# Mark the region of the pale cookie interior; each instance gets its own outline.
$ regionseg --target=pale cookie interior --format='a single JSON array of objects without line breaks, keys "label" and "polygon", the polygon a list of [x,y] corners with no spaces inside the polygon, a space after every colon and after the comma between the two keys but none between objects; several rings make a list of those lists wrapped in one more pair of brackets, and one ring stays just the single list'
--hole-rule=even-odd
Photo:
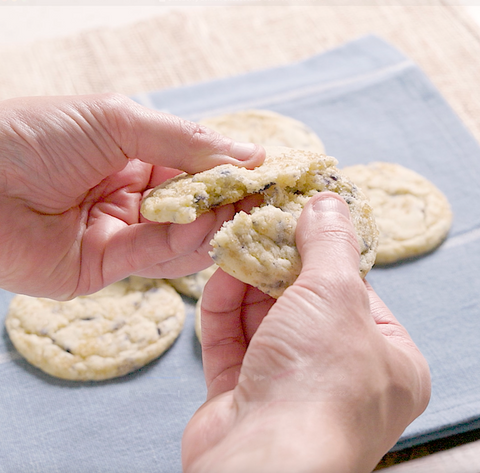
[{"label": "pale cookie interior", "polygon": [[[269,110],[250,109],[220,115],[203,119],[199,123],[208,127],[239,142],[253,142],[268,146],[273,145],[304,149],[324,154],[325,148],[323,143],[316,133],[305,124],[292,118]],[[176,290],[182,294],[192,298],[199,299],[206,283],[217,267],[213,265],[212,267],[193,275],[168,280]]]},{"label": "pale cookie interior", "polygon": [[12,300],[6,322],[6,328],[15,347],[30,363],[53,376],[71,380],[101,380],[122,376],[143,366],[161,355],[175,340],[183,328],[185,317],[185,306],[180,296],[172,287],[160,280],[148,280],[134,277],[114,284],[90,296],[82,296],[66,302],[59,302],[48,299],[18,295]]},{"label": "pale cookie interior", "polygon": [[254,209],[250,214],[243,212],[238,213],[232,221],[224,224],[211,242],[213,249],[210,255],[222,269],[236,278],[253,286],[274,297],[279,297],[288,286],[292,284],[300,272],[301,268],[301,261],[295,243],[295,231],[297,218],[288,212],[271,205]]},{"label": "pale cookie interior", "polygon": [[191,223],[200,215],[215,207],[239,201],[248,195],[261,193],[273,185],[294,188],[304,175],[309,172],[313,173],[329,166],[333,166],[338,162],[333,158],[311,152],[299,150],[294,154],[284,154],[280,161],[274,151],[282,147],[269,147],[270,151],[262,165],[252,170],[235,166],[230,164],[220,165],[206,171],[193,175],[184,173],[166,181],[152,190],[142,203],[141,212],[144,217],[152,221],[179,223]]},{"label": "pale cookie interior", "polygon": [[444,194],[431,182],[417,173],[398,164],[383,162],[376,162],[366,165],[357,165],[344,168],[343,172],[361,188],[370,201],[379,230],[379,240],[376,259],[376,264],[386,264],[413,257],[426,253],[436,248],[446,237],[451,227],[452,221],[452,212],[448,201]]},{"label": "pale cookie interior", "polygon": [[324,154],[325,150],[324,144],[315,132],[299,120],[268,110],[249,109],[203,119],[199,123],[208,127],[239,142],[252,142],[267,146],[283,146],[291,148],[308,150]]},{"label": "pale cookie interior", "polygon": [[300,271],[300,259],[294,240],[296,221],[307,200],[317,192],[332,191],[342,196],[349,206],[361,252],[360,273],[362,277],[368,272],[374,263],[377,240],[377,230],[371,209],[365,197],[351,182],[344,178],[335,166],[337,162],[334,158],[308,151],[279,147],[266,147],[267,156],[263,165],[251,170],[228,165],[223,165],[192,176],[184,174],[168,181],[154,190],[145,200],[142,206],[142,215],[151,220],[187,223],[211,208],[240,200],[249,194],[263,194],[265,202],[259,209],[255,209],[249,214],[240,211],[231,222],[226,222],[211,242],[213,248],[211,255],[216,264],[239,279],[255,286],[274,297],[279,297],[287,287],[293,283]]},{"label": "pale cookie interior", "polygon": [[249,213],[239,212],[232,221],[224,223],[211,242],[213,249],[211,255],[216,264],[228,273],[241,280],[258,288],[273,297],[278,298],[297,278],[301,269],[301,260],[295,244],[295,233],[297,221],[308,199],[318,192],[327,191],[334,192],[342,196],[349,206],[352,221],[354,225],[361,254],[359,271],[363,278],[374,264],[378,233],[370,206],[364,195],[349,181],[343,176],[333,163],[324,157],[302,151],[278,148],[268,149],[271,157],[281,163],[305,154],[317,165],[300,175],[293,186],[277,183],[264,190],[265,203]]}]

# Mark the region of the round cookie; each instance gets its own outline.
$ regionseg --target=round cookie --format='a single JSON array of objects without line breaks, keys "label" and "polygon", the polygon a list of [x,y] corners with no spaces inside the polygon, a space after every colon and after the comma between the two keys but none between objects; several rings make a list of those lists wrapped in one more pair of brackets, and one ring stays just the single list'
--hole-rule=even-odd
[{"label": "round cookie", "polygon": [[383,162],[375,162],[367,165],[357,165],[344,168],[342,172],[358,185],[369,199],[373,210],[379,231],[379,239],[376,260],[376,264],[387,264],[426,253],[434,249],[446,238],[452,223],[452,213],[448,200],[444,195],[435,185],[419,174],[398,164]]},{"label": "round cookie", "polygon": [[204,125],[222,134],[240,142],[253,142],[268,146],[283,146],[292,148],[309,150],[325,154],[325,149],[323,143],[313,130],[300,121],[278,113],[266,110],[250,109],[203,119],[199,123]]},{"label": "round cookie", "polygon": [[335,166],[337,162],[334,158],[312,152],[281,147],[266,147],[267,155],[264,164],[252,170],[228,165],[222,165],[192,176],[184,174],[171,179],[155,189],[142,203],[142,214],[150,220],[190,223],[200,214],[216,206],[238,201],[248,195],[258,193],[264,196],[264,204],[248,213],[239,212],[232,221],[226,222],[213,238],[211,255],[216,264],[228,273],[274,297],[278,297],[294,282],[300,271],[301,263],[294,237],[297,220],[306,202],[317,192],[326,191],[336,192],[343,197],[349,206],[361,252],[359,273],[363,277],[369,271],[375,260],[378,233],[371,209],[364,195],[351,182],[344,178]]},{"label": "round cookie", "polygon": [[199,299],[207,282],[219,266],[214,264],[206,269],[184,277],[176,278],[167,280],[178,292],[188,297],[195,299]]},{"label": "round cookie", "polygon": [[159,356],[170,347],[182,330],[185,318],[185,307],[180,295],[164,281],[132,277],[115,283],[92,295],[78,297],[68,302],[59,302],[48,299],[18,295],[12,300],[5,323],[10,338],[15,347],[29,362],[52,376],[72,380],[103,380],[124,375],[140,368]]},{"label": "round cookie", "polygon": [[[164,182],[151,191],[143,201],[141,207],[141,214],[150,221],[180,223],[191,223],[200,215],[218,206],[236,202],[249,195],[263,193],[273,186],[294,189],[308,174],[323,173],[327,168],[334,167],[337,163],[335,158],[312,152],[281,147],[266,147],[267,153],[264,163],[253,170],[235,166],[231,164],[220,165],[213,168],[194,175],[183,173]],[[338,173],[336,167],[333,172]]]}]

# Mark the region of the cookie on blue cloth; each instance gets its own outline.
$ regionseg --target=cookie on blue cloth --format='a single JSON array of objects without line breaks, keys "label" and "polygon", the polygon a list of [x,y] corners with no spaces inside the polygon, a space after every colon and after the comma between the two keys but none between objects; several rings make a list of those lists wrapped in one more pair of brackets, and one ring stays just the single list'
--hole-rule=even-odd
[{"label": "cookie on blue cloth", "polygon": [[182,330],[185,318],[185,306],[179,294],[164,281],[132,277],[115,283],[92,295],[78,297],[70,301],[60,302],[48,299],[17,295],[11,302],[6,320],[6,328],[14,346],[30,363],[53,376],[74,381],[103,380],[121,376],[140,368],[158,357],[170,347]]},{"label": "cookie on blue cloth", "polygon": [[387,264],[414,257],[430,252],[440,245],[445,239],[451,227],[453,215],[450,205],[445,195],[429,180],[417,173],[398,164],[385,162],[374,162],[364,165],[356,165],[345,168],[341,171],[360,187],[369,200],[374,212],[376,222],[379,229],[379,240],[377,249],[376,264]]}]

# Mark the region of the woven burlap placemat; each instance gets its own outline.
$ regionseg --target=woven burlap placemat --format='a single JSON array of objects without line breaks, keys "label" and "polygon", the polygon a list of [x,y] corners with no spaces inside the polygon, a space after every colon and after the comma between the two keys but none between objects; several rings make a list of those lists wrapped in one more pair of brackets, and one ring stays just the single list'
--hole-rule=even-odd
[{"label": "woven burlap placemat", "polygon": [[476,137],[480,140],[480,29],[461,7],[444,5],[441,0],[433,0],[422,6],[389,5],[387,0],[370,0],[368,6],[249,6],[193,7],[178,11],[174,10],[150,19],[121,28],[92,30],[69,37],[42,41],[19,47],[0,47],[0,100],[16,96],[62,94],[78,94],[111,91],[133,94],[230,76],[257,69],[280,65],[305,58],[363,35],[374,33],[391,42],[420,65]]}]

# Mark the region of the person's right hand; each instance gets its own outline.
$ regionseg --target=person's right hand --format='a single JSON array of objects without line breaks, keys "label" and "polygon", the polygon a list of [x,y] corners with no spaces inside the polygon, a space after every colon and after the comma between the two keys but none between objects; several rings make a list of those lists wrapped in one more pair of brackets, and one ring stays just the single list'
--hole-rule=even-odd
[{"label": "person's right hand", "polygon": [[397,440],[407,425],[425,409],[430,395],[430,379],[428,365],[408,334],[368,284],[359,277],[359,250],[347,206],[339,196],[329,193],[319,193],[308,202],[298,222],[296,240],[304,268],[297,280],[277,301],[219,270],[213,276],[205,288],[202,304],[202,351],[208,394],[207,401],[192,418],[185,432],[183,442],[183,462],[186,473],[317,473],[370,472]]}]

